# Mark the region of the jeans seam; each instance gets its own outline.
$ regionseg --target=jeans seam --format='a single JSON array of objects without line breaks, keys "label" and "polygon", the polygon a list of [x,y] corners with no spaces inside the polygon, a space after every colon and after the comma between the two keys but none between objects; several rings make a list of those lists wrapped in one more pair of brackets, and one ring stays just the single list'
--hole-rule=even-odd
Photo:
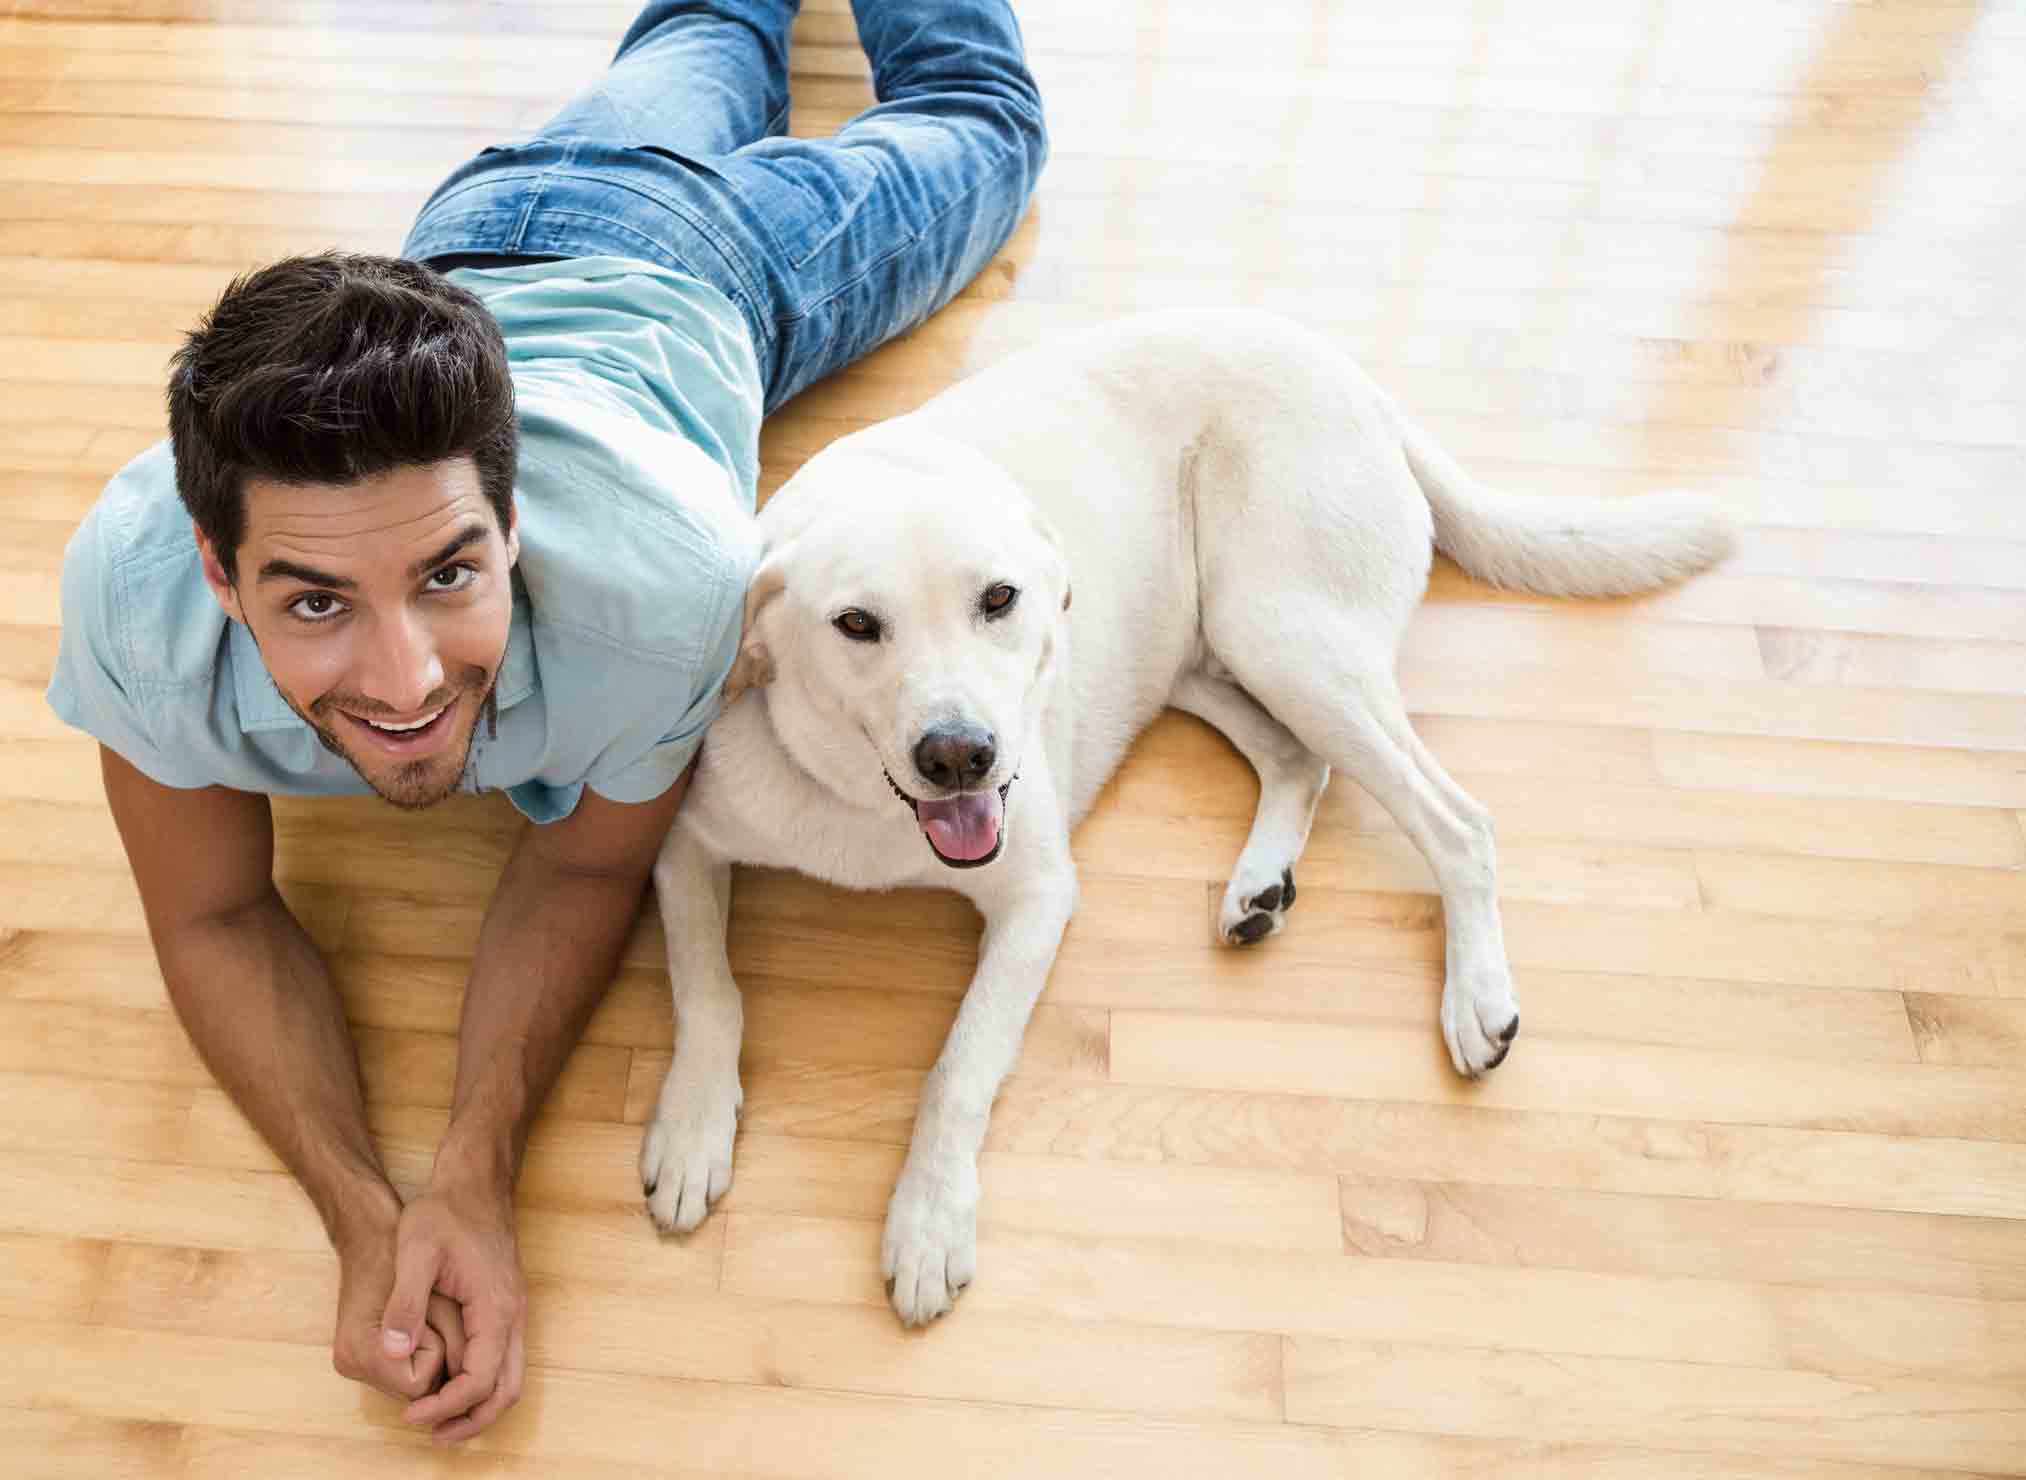
[{"label": "jeans seam", "polygon": [[[691,226],[719,258],[746,301],[746,315],[751,323],[769,331],[769,345],[773,342],[770,319],[759,310],[766,296],[756,291],[752,275],[716,230],[672,201],[628,183],[617,185],[655,203]],[[655,257],[669,256],[666,243],[610,215],[558,205],[544,212],[546,218],[592,222],[606,229],[619,232],[651,249]],[[516,221],[509,246],[485,248],[513,253],[523,250],[532,211],[524,208]],[[426,246],[425,231],[438,225],[428,217],[437,213],[430,211],[411,228],[410,241],[420,238]],[[496,213],[480,209],[441,213],[445,222],[459,215],[482,217]],[[611,180],[574,174],[568,178],[612,185]],[[441,251],[431,248],[423,255],[442,255]]]},{"label": "jeans seam", "polygon": [[[912,233],[908,239],[873,261],[857,274],[816,300],[798,307],[793,314],[777,318],[776,323],[784,327],[802,321],[859,285],[884,266],[914,249],[951,213],[980,193],[997,170],[1016,156],[1008,151],[992,161],[962,193],[950,199],[936,214]],[[1023,200],[1021,214],[1026,209]]]},{"label": "jeans seam", "polygon": [[[734,245],[713,225],[703,217],[690,211],[676,201],[629,180],[614,181],[602,176],[587,174],[571,174],[568,178],[585,183],[626,190],[654,203],[687,223],[712,246],[727,269],[743,287],[748,299],[756,305],[765,301],[765,297]],[[657,246],[653,239],[615,219],[584,211],[572,211],[567,209],[554,213],[577,216],[615,226]],[[756,312],[756,321],[764,322]]]}]

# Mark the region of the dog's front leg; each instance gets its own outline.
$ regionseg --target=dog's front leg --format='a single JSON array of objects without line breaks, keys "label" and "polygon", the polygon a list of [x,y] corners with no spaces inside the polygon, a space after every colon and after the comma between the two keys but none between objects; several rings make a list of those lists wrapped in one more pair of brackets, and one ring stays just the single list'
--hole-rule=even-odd
[{"label": "dog's front leg", "polygon": [[925,1082],[907,1158],[890,1204],[883,1243],[882,1266],[894,1309],[907,1325],[922,1325],[947,1311],[976,1272],[977,1161],[996,1094],[1017,1058],[1026,1027],[1075,903],[1076,883],[1065,856],[1058,867],[1001,900],[980,899],[987,917],[978,966],[939,1058]]},{"label": "dog's front leg", "polygon": [[665,841],[653,874],[664,929],[675,1020],[675,1049],[654,1116],[645,1133],[640,1160],[642,1186],[653,1219],[662,1230],[687,1232],[696,1228],[730,1185],[734,1136],[742,1097],[738,1068],[743,1021],[741,997],[730,971],[725,942],[730,893],[730,868],[678,822]]}]

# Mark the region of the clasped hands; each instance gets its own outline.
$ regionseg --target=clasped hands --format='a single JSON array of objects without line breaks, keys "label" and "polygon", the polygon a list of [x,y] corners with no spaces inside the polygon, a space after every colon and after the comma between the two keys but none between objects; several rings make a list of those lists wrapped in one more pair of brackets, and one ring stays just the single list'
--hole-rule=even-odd
[{"label": "clasped hands", "polygon": [[341,1375],[408,1402],[403,1418],[448,1443],[481,1433],[518,1399],[525,1375],[525,1286],[514,1236],[512,1192],[444,1174],[440,1163],[437,1177],[404,1208],[392,1187],[382,1185],[333,1236],[342,1269],[332,1364]]}]

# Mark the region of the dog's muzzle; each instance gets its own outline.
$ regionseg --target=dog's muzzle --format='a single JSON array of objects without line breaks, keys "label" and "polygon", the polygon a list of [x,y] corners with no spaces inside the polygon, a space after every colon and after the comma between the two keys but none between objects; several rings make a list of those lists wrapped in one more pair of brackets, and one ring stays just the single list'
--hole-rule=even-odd
[{"label": "dog's muzzle", "polygon": [[953,868],[975,868],[992,862],[1003,849],[1007,798],[1017,774],[995,790],[963,793],[947,799],[931,801],[914,798],[897,785],[890,773],[883,773],[895,795],[910,806],[932,851],[942,863]]}]

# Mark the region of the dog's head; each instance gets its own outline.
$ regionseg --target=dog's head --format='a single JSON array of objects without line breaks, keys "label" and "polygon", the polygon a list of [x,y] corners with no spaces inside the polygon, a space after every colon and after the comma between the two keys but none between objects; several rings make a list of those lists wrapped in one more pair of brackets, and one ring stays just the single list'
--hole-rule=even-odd
[{"label": "dog's head", "polygon": [[863,808],[911,808],[928,846],[942,863],[963,869],[990,863],[1002,847],[1008,795],[1037,733],[1053,667],[1064,647],[1063,614],[1070,602],[1067,567],[1058,541],[1011,478],[993,462],[961,444],[897,424],[860,434],[819,454],[770,500],[761,521],[767,548],[748,592],[743,642],[726,692],[766,685],[770,725],[801,767],[840,798]]}]

